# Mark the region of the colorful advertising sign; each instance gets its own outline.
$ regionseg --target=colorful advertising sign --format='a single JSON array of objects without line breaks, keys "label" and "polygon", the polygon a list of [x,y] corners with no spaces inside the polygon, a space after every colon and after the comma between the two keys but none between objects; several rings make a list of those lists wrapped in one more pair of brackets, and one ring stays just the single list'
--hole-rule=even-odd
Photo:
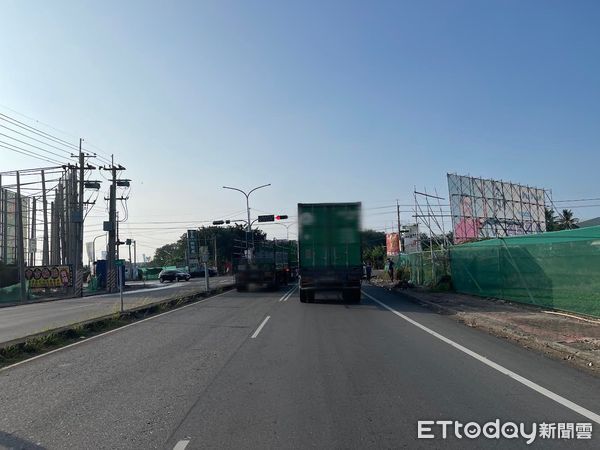
[{"label": "colorful advertising sign", "polygon": [[388,257],[393,256],[397,256],[400,251],[399,234],[394,232],[392,233],[386,233],[386,249]]},{"label": "colorful advertising sign", "polygon": [[452,174],[447,174],[454,239],[454,243],[458,244],[479,239],[536,233],[546,231],[545,216],[545,191],[542,189],[501,181],[477,178]]},{"label": "colorful advertising sign", "polygon": [[25,277],[28,282],[30,288],[58,288],[69,287],[73,286],[71,265],[57,265],[55,266],[33,266],[25,268]]}]

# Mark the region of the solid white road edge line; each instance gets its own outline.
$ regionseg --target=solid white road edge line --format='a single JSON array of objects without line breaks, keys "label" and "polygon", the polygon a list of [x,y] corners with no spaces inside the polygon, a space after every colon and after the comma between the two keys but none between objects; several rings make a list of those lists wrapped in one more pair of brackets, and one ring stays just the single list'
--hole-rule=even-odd
[{"label": "solid white road edge line", "polygon": [[455,348],[513,379],[546,397],[579,414],[599,424],[600,424],[600,415],[580,406],[573,402],[539,385],[471,350],[434,331],[418,322],[399,312],[367,293],[363,291],[363,294],[394,314]]},{"label": "solid white road edge line", "polygon": [[266,316],[266,317],[259,326],[256,330],[251,337],[252,339],[256,338],[262,329],[270,318],[270,316]]},{"label": "solid white road edge line", "polygon": [[230,292],[223,292],[223,293],[208,297],[199,301],[182,306],[178,308],[143,319],[123,326],[88,338],[50,351],[18,362],[11,365],[0,368],[0,373],[4,371],[15,367],[35,360],[67,349],[90,341],[127,328],[151,320],[179,311],[185,308],[197,305],[204,302],[229,293]]},{"label": "solid white road edge line", "polygon": [[182,440],[178,441],[176,445],[174,446],[173,450],[185,450],[190,441],[189,439],[187,440]]}]

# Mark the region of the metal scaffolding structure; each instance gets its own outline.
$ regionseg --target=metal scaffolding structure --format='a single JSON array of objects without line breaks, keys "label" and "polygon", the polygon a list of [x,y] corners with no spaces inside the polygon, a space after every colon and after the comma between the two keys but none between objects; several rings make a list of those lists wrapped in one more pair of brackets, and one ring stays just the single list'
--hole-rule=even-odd
[{"label": "metal scaffolding structure", "polygon": [[544,232],[546,228],[545,217],[546,199],[549,198],[546,190],[525,185],[517,184],[500,180],[493,180],[453,174],[447,174],[451,216],[455,243],[459,243],[475,240]]}]

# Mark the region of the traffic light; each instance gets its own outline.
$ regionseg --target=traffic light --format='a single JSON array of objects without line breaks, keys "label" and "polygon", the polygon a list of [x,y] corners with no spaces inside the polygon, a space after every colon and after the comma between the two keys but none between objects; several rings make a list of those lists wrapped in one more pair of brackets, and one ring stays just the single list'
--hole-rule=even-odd
[{"label": "traffic light", "polygon": [[275,220],[275,216],[273,215],[259,215],[258,218],[258,222],[272,222]]},{"label": "traffic light", "polygon": [[216,220],[218,221],[214,221],[213,220],[212,225],[223,225],[224,223],[224,221],[222,220]]},{"label": "traffic light", "polygon": [[288,215],[279,215],[274,218],[277,220],[284,220],[288,218]]},{"label": "traffic light", "polygon": [[132,239],[126,239],[126,242],[125,242],[128,246],[132,244]]}]

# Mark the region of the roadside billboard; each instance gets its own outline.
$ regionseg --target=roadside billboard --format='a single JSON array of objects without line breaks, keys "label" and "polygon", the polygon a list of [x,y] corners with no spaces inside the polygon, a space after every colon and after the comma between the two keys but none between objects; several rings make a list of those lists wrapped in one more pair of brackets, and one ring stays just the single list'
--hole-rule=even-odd
[{"label": "roadside billboard", "polygon": [[25,278],[29,283],[29,288],[55,288],[70,287],[73,285],[71,265],[49,265],[47,266],[34,266],[26,267],[25,272]]},{"label": "roadside billboard", "polygon": [[195,271],[200,266],[199,255],[199,231],[192,229],[187,231],[187,264],[190,271]]},{"label": "roadside billboard", "polygon": [[413,253],[420,252],[421,248],[419,236],[419,229],[418,224],[414,224],[407,227],[407,231],[404,235],[404,249],[405,253]]},{"label": "roadside billboard", "polygon": [[502,181],[447,174],[451,216],[455,244],[481,239],[545,232],[546,228],[545,219],[545,191],[538,188]]},{"label": "roadside billboard", "polygon": [[188,257],[191,259],[197,259],[199,250],[199,231],[193,229],[191,230],[187,230]]},{"label": "roadside billboard", "polygon": [[389,257],[398,255],[400,251],[399,235],[395,232],[386,234],[386,248],[387,256]]}]

